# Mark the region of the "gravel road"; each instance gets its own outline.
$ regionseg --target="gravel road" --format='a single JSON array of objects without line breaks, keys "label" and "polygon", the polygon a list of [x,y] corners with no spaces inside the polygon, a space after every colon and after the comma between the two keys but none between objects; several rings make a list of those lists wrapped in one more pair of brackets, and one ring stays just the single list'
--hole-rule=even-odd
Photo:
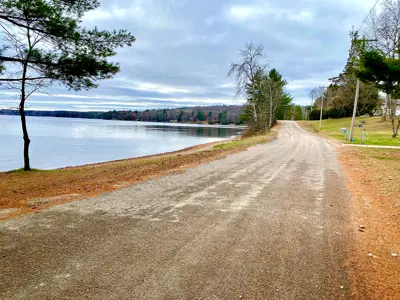
[{"label": "gravel road", "polygon": [[257,146],[224,159],[201,165],[180,174],[158,178],[98,197],[57,206],[40,213],[27,215],[0,223],[0,299],[319,299],[351,299],[347,277],[346,262],[346,249],[351,240],[349,225],[349,199],[336,157],[335,147],[326,140],[306,132],[293,122],[282,122],[279,137],[271,143]]}]

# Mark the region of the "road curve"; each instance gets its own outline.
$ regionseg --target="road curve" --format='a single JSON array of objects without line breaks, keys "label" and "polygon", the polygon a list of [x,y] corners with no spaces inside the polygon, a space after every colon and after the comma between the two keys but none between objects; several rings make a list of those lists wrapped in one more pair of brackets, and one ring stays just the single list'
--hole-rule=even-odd
[{"label": "road curve", "polygon": [[335,147],[326,140],[306,132],[293,122],[282,122],[279,137],[271,143],[257,146],[224,159],[201,165],[177,175],[161,177],[95,198],[57,206],[40,213],[27,215],[0,223],[0,299],[251,299],[351,299],[345,265],[346,251],[350,238],[348,209],[349,199],[335,154]]}]

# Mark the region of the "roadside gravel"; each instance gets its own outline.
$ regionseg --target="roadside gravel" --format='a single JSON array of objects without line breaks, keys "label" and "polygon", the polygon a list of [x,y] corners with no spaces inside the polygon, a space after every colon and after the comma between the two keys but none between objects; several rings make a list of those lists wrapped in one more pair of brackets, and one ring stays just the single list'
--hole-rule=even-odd
[{"label": "roadside gravel", "polygon": [[326,140],[308,133],[293,122],[283,122],[278,139],[219,160],[200,165],[181,174],[165,176],[86,200],[55,206],[40,213],[22,216],[0,223],[0,299],[322,299],[350,299],[350,292],[345,265],[346,249],[352,238],[348,224],[349,197],[336,158],[335,147]]}]

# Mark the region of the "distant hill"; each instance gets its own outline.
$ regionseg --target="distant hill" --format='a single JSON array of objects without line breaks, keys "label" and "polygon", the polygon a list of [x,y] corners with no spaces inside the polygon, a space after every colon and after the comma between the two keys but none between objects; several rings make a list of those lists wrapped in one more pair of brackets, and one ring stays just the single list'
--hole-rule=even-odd
[{"label": "distant hill", "polygon": [[[244,106],[231,105],[227,106],[223,106],[187,107],[172,109],[156,109],[140,111],[136,110],[135,111],[129,110],[101,112],[99,111],[84,112],[78,111],[63,111],[59,110],[53,111],[27,110],[26,113],[27,116],[50,117],[77,118],[97,119],[116,120],[139,121],[162,122],[193,123],[226,124],[242,124],[240,116]],[[0,111],[0,115],[19,115],[19,110],[12,110],[2,109]]]}]

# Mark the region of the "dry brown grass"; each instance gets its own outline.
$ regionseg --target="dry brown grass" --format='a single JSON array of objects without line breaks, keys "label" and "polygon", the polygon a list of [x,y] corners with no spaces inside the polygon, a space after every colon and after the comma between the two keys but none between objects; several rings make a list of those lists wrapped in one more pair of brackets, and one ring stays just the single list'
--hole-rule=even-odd
[{"label": "dry brown grass", "polygon": [[[375,299],[379,300],[400,299],[400,257],[392,257],[391,252],[400,254],[400,150],[376,149],[355,149],[346,147],[342,149],[339,155],[342,165],[349,179],[348,187],[352,194],[352,209],[353,227],[357,230],[355,243],[351,246],[349,264],[351,282],[354,289],[354,299]],[[361,230],[360,225],[366,226]],[[373,256],[367,256],[370,252]]]},{"label": "dry brown grass", "polygon": [[0,215],[0,219],[7,219],[28,212],[36,212],[53,205],[97,195],[114,190],[149,179],[181,171],[204,162],[220,159],[230,154],[245,150],[254,145],[271,141],[277,134],[276,128],[270,135],[261,135],[232,141],[216,147],[216,143],[194,147],[173,153],[97,164],[71,168],[46,171],[37,171],[27,172],[19,171],[0,173],[0,209],[8,209],[6,214]]}]

